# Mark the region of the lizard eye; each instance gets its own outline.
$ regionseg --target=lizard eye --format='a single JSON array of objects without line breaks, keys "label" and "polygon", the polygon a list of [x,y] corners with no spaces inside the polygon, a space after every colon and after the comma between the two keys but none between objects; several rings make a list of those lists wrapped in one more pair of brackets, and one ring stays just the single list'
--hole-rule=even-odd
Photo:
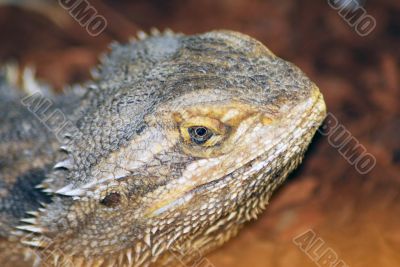
[{"label": "lizard eye", "polygon": [[199,145],[201,145],[205,143],[207,141],[213,136],[213,132],[209,129],[203,126],[194,126],[188,128],[188,131],[191,141]]},{"label": "lizard eye", "polygon": [[197,117],[191,117],[183,121],[179,121],[179,130],[185,146],[193,152],[193,150],[197,150],[208,149],[221,143],[226,136],[227,131],[227,127],[223,123],[216,119],[207,117],[195,116]]}]

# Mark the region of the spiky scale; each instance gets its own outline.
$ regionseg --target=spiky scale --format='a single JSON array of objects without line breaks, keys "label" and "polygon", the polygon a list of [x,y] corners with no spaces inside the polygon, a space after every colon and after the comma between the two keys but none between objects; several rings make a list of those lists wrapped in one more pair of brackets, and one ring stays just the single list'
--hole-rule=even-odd
[{"label": "spiky scale", "polygon": [[59,162],[55,164],[53,168],[56,169],[60,168],[71,169],[73,167],[73,163],[71,159],[66,159],[64,160]]},{"label": "spiky scale", "polygon": [[152,245],[151,238],[151,234],[152,233],[148,232],[146,233],[145,234],[143,240],[146,245],[150,248]]},{"label": "spiky scale", "polygon": [[132,249],[127,249],[125,254],[127,258],[128,264],[130,267],[132,264]]},{"label": "spiky scale", "polygon": [[18,228],[16,229],[23,230],[36,233],[42,233],[46,230],[41,227],[30,225],[20,225],[15,227]]},{"label": "spiky scale", "polygon": [[148,37],[147,33],[146,33],[143,31],[138,31],[137,36],[139,40],[144,40]]},{"label": "spiky scale", "polygon": [[29,246],[41,248],[44,248],[48,246],[48,243],[47,243],[42,240],[22,240],[21,242],[26,245]]},{"label": "spiky scale", "polygon": [[31,224],[37,224],[38,222],[36,218],[23,218],[19,221]]}]

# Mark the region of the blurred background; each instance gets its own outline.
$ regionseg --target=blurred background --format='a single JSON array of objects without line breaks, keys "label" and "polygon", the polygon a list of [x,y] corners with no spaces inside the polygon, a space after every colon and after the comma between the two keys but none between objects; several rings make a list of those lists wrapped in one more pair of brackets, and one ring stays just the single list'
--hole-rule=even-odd
[{"label": "blurred background", "polygon": [[[48,1],[0,0],[0,63],[17,62],[21,67],[34,65],[39,79],[59,90],[66,84],[83,82],[90,78],[89,69],[95,65],[100,54],[107,51],[108,44],[112,41],[125,42],[139,30],[148,31],[153,27],[191,34],[222,28],[240,31],[258,39],[279,56],[296,64],[320,87],[330,111],[337,119],[376,159],[376,164],[368,174],[361,174],[330,144],[328,136],[317,135],[307,154],[303,164],[273,198],[270,205],[259,219],[251,223],[234,239],[206,258],[216,267],[233,267],[246,266],[259,267],[316,266],[385,267],[400,266],[400,37],[400,0],[365,1],[341,11],[331,5],[341,1],[281,0],[228,0],[180,1],[176,0],[106,1],[91,0],[87,2],[106,22],[106,27],[96,36],[86,27],[80,25],[81,20],[62,7],[60,3],[69,1]],[[321,249],[303,250],[301,245],[311,241],[295,237],[309,237],[303,233],[312,233],[313,240],[322,239]],[[335,266],[318,258],[327,250],[333,251],[337,258]],[[342,15],[351,10],[359,17],[347,17]],[[367,21],[376,21],[376,27],[368,29]],[[366,19],[359,24],[355,23],[357,18]]]}]

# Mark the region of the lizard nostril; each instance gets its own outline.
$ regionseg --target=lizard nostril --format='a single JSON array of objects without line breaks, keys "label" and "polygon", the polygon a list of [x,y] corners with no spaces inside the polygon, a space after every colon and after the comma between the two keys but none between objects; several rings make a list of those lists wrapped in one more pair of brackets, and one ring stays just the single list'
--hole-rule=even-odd
[{"label": "lizard nostril", "polygon": [[105,205],[107,207],[113,207],[117,206],[120,202],[121,197],[119,193],[117,193],[113,192],[113,193],[108,194],[105,198],[100,201],[100,204]]}]

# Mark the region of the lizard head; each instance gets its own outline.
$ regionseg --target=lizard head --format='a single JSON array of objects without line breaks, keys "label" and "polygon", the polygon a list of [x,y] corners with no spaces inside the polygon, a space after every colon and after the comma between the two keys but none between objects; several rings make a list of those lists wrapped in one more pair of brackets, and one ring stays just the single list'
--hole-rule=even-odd
[{"label": "lizard head", "polygon": [[325,105],[319,90],[298,68],[274,55],[259,42],[245,35],[227,31],[217,31],[204,34],[191,36],[168,34],[152,36],[128,45],[115,45],[98,69],[94,86],[82,102],[82,109],[77,112],[75,132],[66,135],[68,142],[63,146],[67,153],[67,159],[58,164],[43,184],[53,195],[53,202],[40,211],[35,221],[41,241],[34,241],[29,244],[53,246],[72,258],[107,262],[116,260],[146,262],[155,260],[169,250],[176,250],[188,247],[199,249],[220,244],[233,235],[242,223],[256,217],[265,206],[274,190],[299,163],[306,148],[325,115]]}]

